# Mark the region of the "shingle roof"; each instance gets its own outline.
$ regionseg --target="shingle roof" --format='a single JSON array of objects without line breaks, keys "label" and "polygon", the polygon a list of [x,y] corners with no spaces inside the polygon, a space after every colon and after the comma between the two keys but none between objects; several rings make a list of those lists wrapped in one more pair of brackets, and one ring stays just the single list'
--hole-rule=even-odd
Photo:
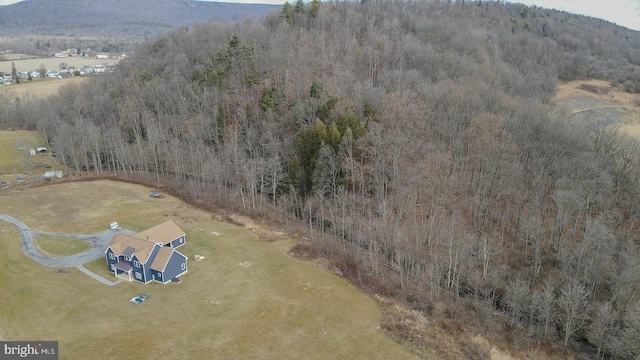
[{"label": "shingle roof", "polygon": [[124,255],[130,257],[135,253],[135,248],[128,246],[124,249],[123,254]]},{"label": "shingle roof", "polygon": [[151,265],[151,269],[162,272],[164,272],[166,266],[171,256],[175,250],[171,248],[167,247],[163,247],[157,252],[156,256]]},{"label": "shingle roof", "polygon": [[185,235],[184,231],[177,226],[172,220],[170,220],[165,222],[138,233],[135,236],[141,239],[145,239],[152,242],[165,244],[169,242]]},{"label": "shingle roof", "polygon": [[129,272],[132,268],[132,266],[129,262],[125,261],[120,261],[115,264],[115,268],[122,271],[127,272]]},{"label": "shingle roof", "polygon": [[130,247],[135,249],[134,253],[141,263],[145,263],[148,261],[149,257],[153,250],[156,245],[154,242],[149,241],[135,237],[125,235],[121,233],[114,234],[114,236],[108,246],[117,256],[124,254],[126,250]]}]

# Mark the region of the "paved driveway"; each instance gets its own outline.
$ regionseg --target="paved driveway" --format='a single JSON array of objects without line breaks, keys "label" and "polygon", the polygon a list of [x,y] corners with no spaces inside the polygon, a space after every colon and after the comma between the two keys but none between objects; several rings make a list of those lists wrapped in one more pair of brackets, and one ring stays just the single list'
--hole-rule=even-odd
[{"label": "paved driveway", "polygon": [[[82,271],[102,282],[109,285],[115,284],[86,270],[82,265],[99,258],[104,257],[104,253],[111,239],[116,232],[115,230],[107,230],[98,234],[92,235],[71,234],[44,232],[30,229],[25,223],[11,216],[0,214],[0,220],[8,222],[12,224],[19,230],[21,237],[21,247],[24,254],[33,260],[43,265],[50,267],[77,267]],[[42,253],[36,247],[34,241],[34,235],[38,235],[65,238],[71,238],[85,241],[91,244],[91,248],[81,253],[67,256],[53,256]],[[133,235],[134,232],[126,230],[120,230],[118,231],[128,235]]]}]

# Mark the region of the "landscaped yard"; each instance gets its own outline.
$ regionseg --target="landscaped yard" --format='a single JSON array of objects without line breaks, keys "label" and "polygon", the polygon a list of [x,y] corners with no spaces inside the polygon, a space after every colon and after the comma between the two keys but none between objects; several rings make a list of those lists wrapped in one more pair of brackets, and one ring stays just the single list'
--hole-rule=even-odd
[{"label": "landscaped yard", "polygon": [[[333,359],[394,359],[413,358],[406,349],[387,338],[377,327],[381,314],[375,302],[350,284],[323,268],[288,256],[283,241],[271,243],[261,242],[256,234],[237,226],[212,220],[210,214],[195,209],[170,196],[160,199],[149,198],[150,189],[137,185],[108,181],[95,181],[60,184],[19,190],[8,190],[0,193],[0,211],[21,220],[31,227],[43,231],[90,234],[106,230],[112,221],[118,221],[121,227],[138,231],[172,218],[186,233],[186,245],[179,250],[189,257],[189,272],[183,276],[180,284],[157,284],[121,283],[112,287],[104,285],[75,269],[65,274],[32,262],[21,251],[18,231],[7,223],[0,223],[0,338],[14,340],[59,340],[60,359],[143,358],[166,359]],[[90,270],[113,281],[115,277],[107,271],[104,258],[85,265]],[[143,292],[152,296],[136,306],[128,301]],[[193,261],[195,253],[204,256],[204,261]]]}]

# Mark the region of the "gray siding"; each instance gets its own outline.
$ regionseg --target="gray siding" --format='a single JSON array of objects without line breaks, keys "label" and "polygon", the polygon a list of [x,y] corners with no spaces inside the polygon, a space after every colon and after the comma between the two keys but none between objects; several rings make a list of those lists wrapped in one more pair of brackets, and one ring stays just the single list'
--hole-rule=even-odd
[{"label": "gray siding", "polygon": [[180,237],[171,241],[171,246],[172,248],[176,248],[180,246],[184,245],[185,241],[185,237],[184,235]]},{"label": "gray siding", "polygon": [[[166,281],[162,275],[162,272],[154,270],[150,270],[152,271],[152,274],[153,280],[163,283],[166,283]],[[167,279],[170,280],[170,279],[171,278]]]},{"label": "gray siding", "polygon": [[[141,263],[139,259],[138,259],[136,255],[133,255],[131,259],[131,265],[133,266],[132,273],[132,278],[136,281],[143,282],[141,283],[146,283],[147,281],[144,267],[145,267],[146,264]],[[136,262],[139,263],[137,267]]]},{"label": "gray siding", "polygon": [[[112,248],[108,248],[105,255],[109,271],[113,273],[112,266],[116,264],[118,260],[118,258],[116,254],[115,255],[111,249]],[[112,260],[111,255],[113,255],[113,259]]]},{"label": "gray siding", "polygon": [[[188,270],[187,265],[187,258],[183,255],[177,251],[173,251],[172,255],[171,255],[167,264],[164,271],[163,278],[164,282],[169,280],[180,275]],[[185,267],[183,271],[182,267],[182,263]]]}]

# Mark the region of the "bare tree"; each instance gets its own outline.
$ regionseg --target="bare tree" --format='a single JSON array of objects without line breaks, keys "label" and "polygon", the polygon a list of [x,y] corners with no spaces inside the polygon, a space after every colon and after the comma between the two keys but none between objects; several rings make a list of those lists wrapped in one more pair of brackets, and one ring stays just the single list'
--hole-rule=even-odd
[{"label": "bare tree", "polygon": [[626,356],[636,359],[640,358],[640,341],[637,340],[640,339],[640,301],[631,305],[625,314],[624,313],[623,320],[624,326],[620,337],[622,353]]},{"label": "bare tree", "polygon": [[542,329],[542,336],[545,340],[548,336],[548,331],[552,324],[556,314],[555,310],[557,301],[554,286],[551,280],[546,280],[540,290],[534,290],[533,295],[533,299],[534,309],[537,315],[538,320]]},{"label": "bare tree", "polygon": [[38,69],[38,73],[41,80],[44,80],[47,76],[47,70],[44,64],[41,64],[39,68]]},{"label": "bare tree", "polygon": [[559,315],[559,320],[563,327],[563,341],[564,345],[568,345],[570,339],[576,331],[582,328],[586,322],[585,313],[588,297],[589,295],[585,287],[578,281],[574,279],[570,279],[567,284],[563,285],[558,301],[558,305],[560,310]]},{"label": "bare tree", "polygon": [[506,303],[509,308],[510,314],[513,322],[518,322],[528,317],[527,314],[530,308],[528,303],[531,298],[529,288],[526,282],[518,278],[516,280],[511,282],[507,288],[505,296]]},{"label": "bare tree", "polygon": [[609,302],[597,304],[595,317],[592,320],[587,329],[587,337],[591,343],[597,347],[597,356],[600,358],[604,357],[604,350],[610,350],[615,338],[617,335],[616,331],[618,318],[616,313],[611,303]]}]

